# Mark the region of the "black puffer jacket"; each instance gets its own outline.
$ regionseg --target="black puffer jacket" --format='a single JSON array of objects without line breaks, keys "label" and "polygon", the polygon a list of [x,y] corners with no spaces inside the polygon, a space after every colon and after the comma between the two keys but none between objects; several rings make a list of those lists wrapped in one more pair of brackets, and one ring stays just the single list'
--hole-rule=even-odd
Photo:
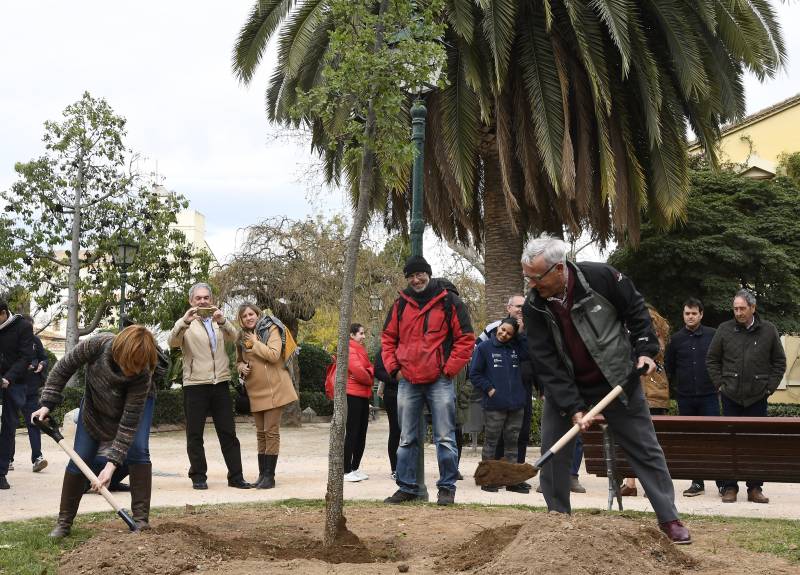
[{"label": "black puffer jacket", "polygon": [[709,375],[716,388],[729,399],[745,407],[753,404],[774,392],[779,385],[786,370],[786,356],[777,330],[773,324],[760,318],[756,313],[753,326],[748,330],[733,319],[723,323],[718,327],[710,346],[706,360]]},{"label": "black puffer jacket", "polygon": [[16,314],[11,316],[9,320],[0,326],[0,375],[12,385],[23,384],[33,357],[33,334],[32,325],[21,316]]}]

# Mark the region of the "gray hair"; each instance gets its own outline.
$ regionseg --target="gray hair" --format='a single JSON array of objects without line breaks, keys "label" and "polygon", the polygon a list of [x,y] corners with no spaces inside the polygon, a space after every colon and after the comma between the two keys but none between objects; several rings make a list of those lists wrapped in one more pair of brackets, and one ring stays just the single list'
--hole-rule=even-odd
[{"label": "gray hair", "polygon": [[740,298],[746,302],[748,306],[756,306],[756,298],[753,293],[749,290],[745,289],[739,289],[736,293],[733,299]]},{"label": "gray hair", "polygon": [[213,296],[213,291],[211,287],[208,283],[200,282],[193,285],[189,290],[188,294],[190,301],[193,296],[196,290],[200,289],[204,289],[208,290],[210,296]]},{"label": "gray hair", "polygon": [[507,306],[513,305],[513,301],[515,297],[520,297],[524,299],[525,297],[524,295],[519,293],[515,293],[510,296],[507,302]]},{"label": "gray hair", "polygon": [[539,236],[530,240],[525,247],[521,259],[521,263],[527,265],[531,265],[534,259],[543,254],[544,259],[547,264],[552,265],[565,262],[568,248],[566,243],[562,240],[545,233]]}]

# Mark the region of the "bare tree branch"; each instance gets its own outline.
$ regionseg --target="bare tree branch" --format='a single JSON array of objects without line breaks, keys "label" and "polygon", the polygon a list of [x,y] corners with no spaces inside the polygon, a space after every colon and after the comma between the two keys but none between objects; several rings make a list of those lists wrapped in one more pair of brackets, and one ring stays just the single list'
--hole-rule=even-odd
[{"label": "bare tree branch", "polygon": [[447,246],[464,259],[470,264],[485,278],[485,268],[483,255],[473,248],[447,240]]}]

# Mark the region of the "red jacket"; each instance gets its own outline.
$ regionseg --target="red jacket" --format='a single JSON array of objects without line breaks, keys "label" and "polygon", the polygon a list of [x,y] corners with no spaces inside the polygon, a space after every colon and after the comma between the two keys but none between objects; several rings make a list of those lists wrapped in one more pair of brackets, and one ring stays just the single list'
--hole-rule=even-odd
[{"label": "red jacket", "polygon": [[374,368],[369,360],[367,352],[364,346],[351,338],[349,342],[349,350],[348,377],[346,387],[346,392],[349,396],[368,398],[372,397],[372,392],[374,377]]},{"label": "red jacket", "polygon": [[[411,384],[427,384],[435,382],[441,375],[452,379],[467,363],[473,351],[475,338],[466,307],[457,295],[443,288],[420,309],[413,298],[402,292],[391,308],[381,337],[382,357],[387,373],[394,375],[399,369]],[[397,315],[401,300],[405,300],[400,322]],[[446,314],[444,307],[448,302],[452,309]],[[451,322],[447,326],[448,315]]]}]

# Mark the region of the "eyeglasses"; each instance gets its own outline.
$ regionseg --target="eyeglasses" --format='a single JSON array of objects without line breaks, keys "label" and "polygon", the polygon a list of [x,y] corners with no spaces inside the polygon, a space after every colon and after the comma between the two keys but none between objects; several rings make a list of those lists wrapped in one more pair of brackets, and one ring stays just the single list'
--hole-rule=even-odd
[{"label": "eyeglasses", "polygon": [[429,275],[425,272],[414,272],[406,276],[406,280],[413,280],[411,279],[418,280],[424,279]]},{"label": "eyeglasses", "polygon": [[535,282],[539,282],[552,271],[555,266],[561,262],[556,262],[549,267],[544,273],[540,274],[529,275],[523,274],[524,279],[529,282],[533,281]]}]

